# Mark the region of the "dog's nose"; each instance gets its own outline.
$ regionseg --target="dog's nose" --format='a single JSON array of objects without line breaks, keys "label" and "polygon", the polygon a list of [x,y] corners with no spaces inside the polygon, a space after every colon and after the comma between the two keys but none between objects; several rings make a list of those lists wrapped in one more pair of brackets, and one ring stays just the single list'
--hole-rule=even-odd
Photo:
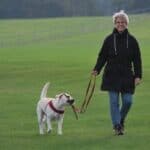
[{"label": "dog's nose", "polygon": [[73,104],[75,100],[73,99],[71,100],[66,101],[71,105]]}]

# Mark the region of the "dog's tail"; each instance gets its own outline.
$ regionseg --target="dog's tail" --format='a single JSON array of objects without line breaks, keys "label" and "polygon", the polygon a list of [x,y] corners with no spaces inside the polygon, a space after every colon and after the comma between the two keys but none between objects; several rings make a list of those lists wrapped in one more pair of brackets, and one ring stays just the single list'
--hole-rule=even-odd
[{"label": "dog's tail", "polygon": [[46,97],[48,88],[50,83],[48,81],[44,86],[41,92],[40,99],[41,99]]}]

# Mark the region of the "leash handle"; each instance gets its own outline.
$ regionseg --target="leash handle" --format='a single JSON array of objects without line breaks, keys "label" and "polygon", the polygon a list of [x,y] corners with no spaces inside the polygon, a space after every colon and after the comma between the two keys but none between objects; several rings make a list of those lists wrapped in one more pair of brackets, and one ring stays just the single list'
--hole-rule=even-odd
[{"label": "leash handle", "polygon": [[88,94],[88,92],[90,88],[92,77],[91,75],[90,80],[88,84],[88,87],[87,87],[85,95],[84,100],[81,106],[81,112],[82,112],[86,103],[86,99]]},{"label": "leash handle", "polygon": [[[89,83],[87,88],[86,91],[85,97],[83,102],[81,106],[80,112],[83,113],[85,112],[91,99],[94,92],[96,81],[96,76],[95,75],[91,75]],[[92,84],[92,79],[93,81],[93,86],[91,87]],[[90,86],[91,88],[91,92],[90,90]]]},{"label": "leash handle", "polygon": [[87,102],[85,107],[87,110],[87,107],[91,99],[94,92],[96,80],[96,76],[95,75],[93,81],[94,79],[93,84],[93,85],[91,89],[91,93],[90,94]]}]

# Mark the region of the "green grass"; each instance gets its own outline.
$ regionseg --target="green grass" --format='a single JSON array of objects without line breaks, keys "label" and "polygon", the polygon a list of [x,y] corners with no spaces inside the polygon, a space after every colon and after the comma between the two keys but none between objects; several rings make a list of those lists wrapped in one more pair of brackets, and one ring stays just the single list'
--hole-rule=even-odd
[{"label": "green grass", "polygon": [[104,150],[125,150],[129,149],[136,150],[150,150],[150,135],[149,128],[150,122],[149,107],[150,103],[149,99],[150,95],[149,89],[150,85],[150,78],[149,80],[150,70],[149,68],[150,64],[149,57],[150,53],[149,49],[150,33],[150,18],[149,14],[130,16],[130,22],[129,29],[136,37],[140,43],[143,61],[143,77],[142,84],[137,87],[134,97],[134,103],[126,122],[126,135],[119,137],[113,135],[109,112],[109,106],[107,93],[99,91],[101,76],[97,78],[96,89],[93,98],[86,113],[79,116],[79,120],[77,122],[70,108],[66,108],[63,131],[65,133],[61,136],[56,135],[56,123],[53,123],[53,132],[49,135],[40,136],[38,133],[38,128],[35,110],[42,86],[45,82],[50,81],[51,86],[47,94],[52,97],[60,92],[65,91],[70,93],[76,100],[76,105],[80,106],[83,100],[91,71],[95,63],[99,49],[105,36],[112,31],[112,23],[110,17],[93,17],[46,19],[24,20],[0,20],[0,150],[44,150],[48,149],[57,150]]}]

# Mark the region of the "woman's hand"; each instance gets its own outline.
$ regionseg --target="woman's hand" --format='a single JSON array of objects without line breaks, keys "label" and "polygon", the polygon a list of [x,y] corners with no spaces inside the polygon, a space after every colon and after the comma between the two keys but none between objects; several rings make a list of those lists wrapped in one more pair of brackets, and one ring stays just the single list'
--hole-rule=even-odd
[{"label": "woman's hand", "polygon": [[91,74],[95,76],[99,75],[97,74],[99,73],[95,70],[93,70]]},{"label": "woman's hand", "polygon": [[139,85],[141,83],[141,79],[139,78],[135,78],[134,83],[135,81],[135,86]]}]

